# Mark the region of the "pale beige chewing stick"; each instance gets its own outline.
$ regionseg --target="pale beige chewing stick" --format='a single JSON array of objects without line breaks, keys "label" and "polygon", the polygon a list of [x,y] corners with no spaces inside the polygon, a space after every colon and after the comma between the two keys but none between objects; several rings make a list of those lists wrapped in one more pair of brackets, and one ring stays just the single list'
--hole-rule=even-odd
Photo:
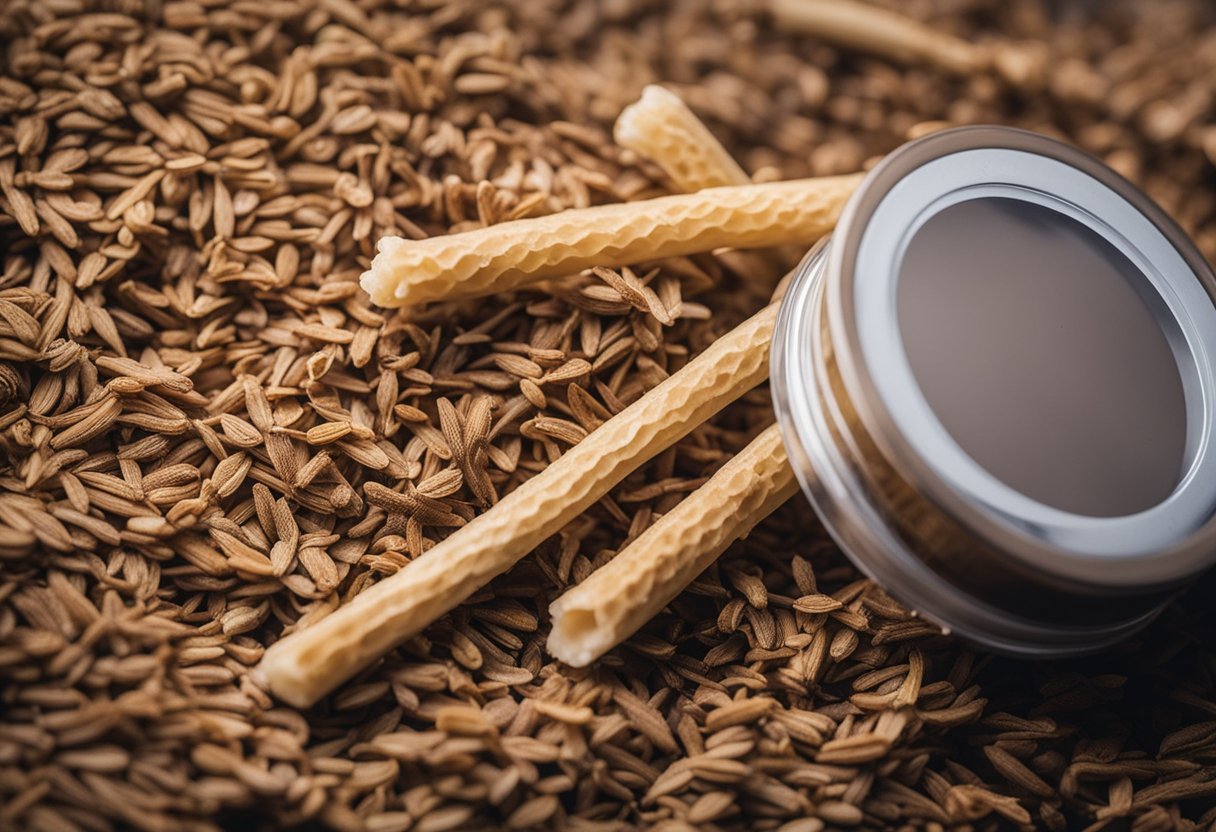
[{"label": "pale beige chewing stick", "polygon": [[887,58],[905,64],[929,64],[951,73],[965,76],[988,69],[991,54],[982,47],[938,30],[898,13],[853,0],[769,0],[769,7],[777,23],[788,30],[816,37],[828,42]]},{"label": "pale beige chewing stick", "polygon": [[421,240],[383,237],[370,269],[362,275],[361,284],[379,306],[398,307],[432,300],[475,297],[513,289],[536,280],[572,274],[594,266],[619,267],[644,261],[697,253],[721,247],[753,248],[795,243],[808,244],[832,229],[845,202],[860,182],[863,174],[713,188],[694,193],[564,211],[548,216],[518,220],[469,231]]},{"label": "pale beige chewing stick", "polygon": [[697,489],[587,579],[555,600],[551,606],[552,628],[546,647],[551,655],[574,667],[586,666],[637,631],[668,604],[733,542],[744,535],[796,492],[798,488],[776,425],[771,425]]},{"label": "pale beige chewing stick", "polygon": [[[675,186],[686,192],[721,186],[748,184],[751,179],[707,127],[675,93],[657,84],[645,87],[640,98],[621,113],[614,127],[614,137],[617,143],[649,159],[661,167]],[[759,250],[746,253],[745,259],[756,265],[746,273],[765,277],[783,272],[787,267],[785,259],[775,250]],[[793,260],[798,256],[795,252],[789,259]]]},{"label": "pale beige chewing stick", "polygon": [[713,343],[706,350],[622,412],[610,418],[551,465],[443,541],[328,616],[268,648],[256,673],[274,695],[294,706],[306,708],[470,596],[604,496],[627,475],[766,378],[776,305],[770,305]]},{"label": "pale beige chewing stick", "polygon": [[616,143],[645,157],[659,165],[681,191],[693,192],[708,188],[733,185],[746,185],[752,180],[702,122],[674,92],[657,85],[647,85],[637,102],[625,108],[614,125],[614,138]]}]

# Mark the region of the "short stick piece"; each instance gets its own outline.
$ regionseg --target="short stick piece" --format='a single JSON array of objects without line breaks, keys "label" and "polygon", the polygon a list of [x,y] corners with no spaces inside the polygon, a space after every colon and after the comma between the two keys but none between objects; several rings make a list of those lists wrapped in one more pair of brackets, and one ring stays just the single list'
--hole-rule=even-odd
[{"label": "short stick piece", "polygon": [[643,624],[655,616],[725,550],[797,491],[797,484],[785,452],[776,424],[763,432],[707,481],[621,551],[614,559],[556,600],[549,608],[554,622],[547,644],[550,654],[573,666],[586,666],[638,630]]},{"label": "short stick piece", "polygon": [[659,85],[648,85],[640,98],[621,113],[614,127],[614,137],[618,145],[632,150],[659,165],[678,189],[689,193],[713,187],[750,184],[750,178],[704,124],[675,93]]}]

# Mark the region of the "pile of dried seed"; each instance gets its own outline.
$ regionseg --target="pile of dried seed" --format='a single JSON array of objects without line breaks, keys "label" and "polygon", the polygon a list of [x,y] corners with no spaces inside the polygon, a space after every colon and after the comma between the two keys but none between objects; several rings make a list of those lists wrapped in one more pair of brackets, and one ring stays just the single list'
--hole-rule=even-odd
[{"label": "pile of dried seed", "polygon": [[968,37],[1038,42],[1051,54],[1040,89],[1009,90],[997,77],[947,78],[928,68],[901,69],[778,31],[760,1],[522,0],[504,5],[440,0],[9,0],[0,27],[0,828],[54,830],[270,828],[293,823],[371,831],[533,827],[816,830],[828,827],[1197,830],[1216,820],[1216,629],[1208,581],[1120,652],[1079,663],[1031,665],[977,655],[916,618],[853,570],[798,506],[780,512],[706,574],[643,633],[588,671],[569,672],[543,654],[547,604],[697,486],[771,417],[765,394],[754,394],[658,458],[507,576],[313,711],[301,713],[271,701],[247,674],[266,646],[390,573],[544,466],[763,302],[777,277],[757,259],[727,252],[586,275],[490,302],[448,303],[388,316],[369,306],[355,284],[381,234],[426,235],[663,191],[658,171],[611,144],[610,123],[649,81],[676,88],[759,179],[844,172],[941,123],[1007,121],[1070,137],[1143,184],[1215,256],[1216,32],[1207,3],[1169,0],[1098,4],[987,0],[893,1],[907,13]]}]

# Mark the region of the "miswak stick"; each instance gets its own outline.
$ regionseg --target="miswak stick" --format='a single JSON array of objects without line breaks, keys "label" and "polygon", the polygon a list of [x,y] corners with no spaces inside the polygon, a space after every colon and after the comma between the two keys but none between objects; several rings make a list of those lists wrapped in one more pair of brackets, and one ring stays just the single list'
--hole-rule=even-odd
[{"label": "miswak stick", "polygon": [[1048,60],[1046,45],[1036,41],[996,40],[979,44],[967,41],[895,12],[852,0],[768,0],[768,6],[777,24],[789,31],[812,36],[843,47],[867,53],[906,65],[928,65],[959,76],[991,71],[1011,85],[1028,92],[1040,90],[1044,82]]},{"label": "miswak stick", "polygon": [[735,540],[749,533],[752,528],[796,492],[798,487],[776,425],[771,425],[697,489],[587,579],[561,596],[550,606],[552,629],[546,646],[551,655],[572,666],[584,667],[633,634],[672,600]]},{"label": "miswak stick", "polygon": [[613,134],[617,144],[634,151],[659,165],[678,189],[689,193],[708,188],[750,184],[750,178],[704,124],[674,92],[657,85],[647,85],[638,101],[626,108],[615,123]]},{"label": "miswak stick", "polygon": [[475,230],[417,241],[393,237],[382,238],[370,268],[360,281],[375,303],[389,308],[439,299],[469,298],[510,290],[537,280],[572,274],[594,266],[621,267],[643,261],[703,252],[721,247],[748,248],[812,242],[833,228],[843,206],[861,180],[862,174],[705,189],[696,193],[569,210],[543,217],[518,220]]},{"label": "miswak stick", "polygon": [[927,64],[956,75],[965,76],[988,69],[990,54],[982,47],[940,31],[900,14],[853,0],[770,0],[769,7],[778,25],[792,31],[813,36],[844,47],[873,54],[904,64]]},{"label": "miswak stick", "polygon": [[257,672],[273,694],[294,706],[306,708],[471,595],[605,495],[627,475],[767,377],[769,348],[777,308],[771,305],[713,343],[710,347],[630,406],[607,421],[544,470],[443,541],[327,617],[269,647]]}]

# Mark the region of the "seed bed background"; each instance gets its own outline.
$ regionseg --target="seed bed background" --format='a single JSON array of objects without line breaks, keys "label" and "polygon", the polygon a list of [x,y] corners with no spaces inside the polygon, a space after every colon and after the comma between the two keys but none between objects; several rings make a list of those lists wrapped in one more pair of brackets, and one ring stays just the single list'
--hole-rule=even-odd
[{"label": "seed bed background", "polygon": [[[612,144],[609,125],[649,81],[676,89],[758,179],[849,172],[938,123],[1010,122],[1072,139],[1139,183],[1215,257],[1216,35],[1207,3],[1163,0],[1082,5],[984,0],[890,3],[910,15],[969,38],[1043,43],[1051,56],[1041,90],[893,65],[778,32],[760,2],[473,2],[355,0],[8,0],[0,24],[0,828],[54,830],[269,828],[295,823],[346,830],[513,828],[902,828],[1199,829],[1216,819],[1216,581],[1206,578],[1133,644],[1084,662],[1033,665],[976,654],[920,621],[854,571],[798,504],[787,506],[709,571],[643,633],[587,672],[556,667],[543,652],[547,603],[676,503],[771,419],[766,393],[756,392],[659,457],[531,558],[321,706],[303,714],[275,703],[247,675],[265,646],[392,571],[523,480],[763,303],[780,275],[771,257],[731,252],[665,261],[624,274],[600,272],[509,297],[384,314],[370,307],[354,282],[383,233],[420,237],[583,205],[665,193],[661,172]],[[634,283],[647,280],[675,324],[663,326]]]}]

